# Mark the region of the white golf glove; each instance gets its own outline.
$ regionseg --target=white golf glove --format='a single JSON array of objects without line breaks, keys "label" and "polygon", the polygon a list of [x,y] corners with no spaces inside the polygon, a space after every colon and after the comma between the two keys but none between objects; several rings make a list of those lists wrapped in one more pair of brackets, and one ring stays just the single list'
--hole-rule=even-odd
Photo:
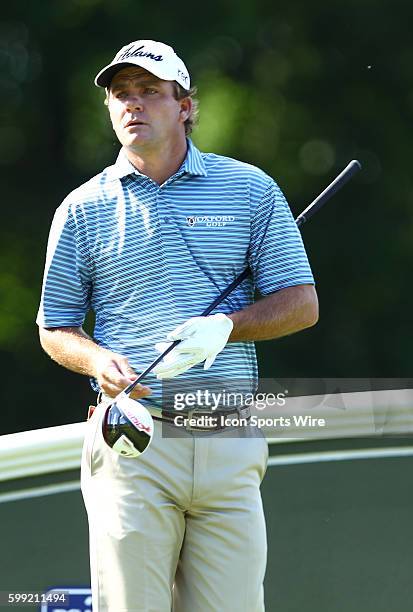
[{"label": "white golf glove", "polygon": [[[182,340],[154,369],[157,379],[172,378],[184,372],[199,363],[205,361],[204,370],[209,369],[217,356],[223,349],[227,343],[228,339],[233,328],[233,321],[221,312],[211,316],[190,318],[166,336],[169,341]],[[170,344],[165,343],[159,343],[154,346],[159,352],[163,352]]]}]

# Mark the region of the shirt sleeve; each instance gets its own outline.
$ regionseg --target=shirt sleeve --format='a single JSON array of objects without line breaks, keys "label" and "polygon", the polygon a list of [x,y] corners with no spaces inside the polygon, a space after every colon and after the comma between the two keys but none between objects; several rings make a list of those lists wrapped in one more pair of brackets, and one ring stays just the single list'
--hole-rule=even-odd
[{"label": "shirt sleeve", "polygon": [[256,209],[251,222],[251,237],[249,255],[249,265],[252,271],[256,287],[263,296],[287,287],[302,284],[314,284],[314,280],[300,232],[296,224],[286,200],[281,190],[274,181],[271,180]]},{"label": "shirt sleeve", "polygon": [[79,246],[76,236],[76,226],[68,205],[63,204],[57,209],[52,223],[48,242],[41,300],[36,322],[41,327],[52,327],[81,326],[90,307],[91,283],[90,267],[86,253]]}]

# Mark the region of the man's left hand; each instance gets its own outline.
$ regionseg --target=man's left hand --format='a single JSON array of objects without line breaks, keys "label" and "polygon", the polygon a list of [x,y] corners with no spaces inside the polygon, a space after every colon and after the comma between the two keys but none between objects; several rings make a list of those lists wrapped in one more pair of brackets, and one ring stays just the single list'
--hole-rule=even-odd
[{"label": "man's left hand", "polygon": [[[205,361],[204,369],[210,369],[216,357],[223,349],[227,343],[233,327],[233,321],[222,312],[211,316],[190,318],[167,335],[167,340],[172,341],[181,340],[180,344],[175,347],[154,370],[158,379],[172,378],[184,372],[199,363]],[[154,346],[159,352],[163,352],[169,344],[160,343]]]}]

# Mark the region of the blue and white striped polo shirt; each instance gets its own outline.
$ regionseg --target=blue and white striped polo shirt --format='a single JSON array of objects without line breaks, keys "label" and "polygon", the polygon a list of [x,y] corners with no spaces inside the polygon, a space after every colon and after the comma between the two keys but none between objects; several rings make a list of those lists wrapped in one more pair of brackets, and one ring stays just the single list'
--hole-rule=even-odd
[{"label": "blue and white striped polo shirt", "polygon": [[[301,237],[282,192],[274,181],[260,169],[233,159],[209,153],[201,153],[189,139],[187,156],[179,170],[161,186],[137,171],[121,149],[116,163],[70,193],[55,213],[49,238],[42,296],[37,322],[42,327],[82,326],[88,310],[93,309],[96,317],[94,336],[97,343],[127,357],[138,374],[158,355],[154,347],[155,343],[165,340],[166,334],[188,318],[199,315],[248,264],[253,276],[242,283],[214,312],[232,313],[252,304],[255,287],[264,295],[289,286],[314,282]],[[252,390],[258,377],[254,342],[228,343],[207,372],[200,363],[179,378],[196,383],[197,377],[230,382],[237,378],[249,381]],[[145,381],[153,390],[152,400],[160,401],[161,383],[152,373]]]}]

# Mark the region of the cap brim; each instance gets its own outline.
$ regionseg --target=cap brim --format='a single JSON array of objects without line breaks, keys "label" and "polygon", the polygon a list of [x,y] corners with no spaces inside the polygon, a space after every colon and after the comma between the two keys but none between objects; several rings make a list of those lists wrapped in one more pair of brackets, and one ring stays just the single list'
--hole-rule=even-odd
[{"label": "cap brim", "polygon": [[116,73],[126,67],[131,66],[136,66],[136,64],[129,62],[124,62],[122,63],[118,63],[114,65],[109,65],[104,68],[99,72],[95,78],[94,82],[96,86],[108,88],[112,80]]}]

